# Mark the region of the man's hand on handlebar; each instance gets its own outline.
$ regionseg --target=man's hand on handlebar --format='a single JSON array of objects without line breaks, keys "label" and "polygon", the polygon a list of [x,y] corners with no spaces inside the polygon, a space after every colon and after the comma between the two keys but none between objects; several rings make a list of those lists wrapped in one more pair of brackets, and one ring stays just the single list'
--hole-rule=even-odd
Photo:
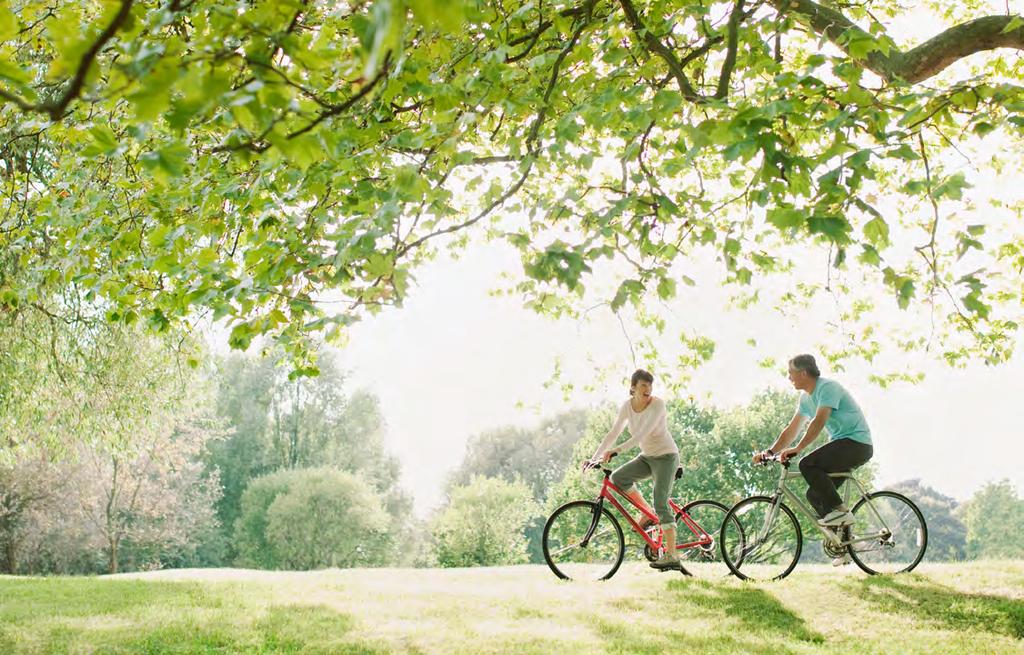
[{"label": "man's hand on handlebar", "polygon": [[609,450],[603,456],[601,460],[603,464],[607,464],[613,458],[618,455],[617,451]]},{"label": "man's hand on handlebar", "polygon": [[796,456],[799,452],[798,448],[787,448],[780,451],[779,456],[779,461],[784,464],[788,463],[790,459]]}]

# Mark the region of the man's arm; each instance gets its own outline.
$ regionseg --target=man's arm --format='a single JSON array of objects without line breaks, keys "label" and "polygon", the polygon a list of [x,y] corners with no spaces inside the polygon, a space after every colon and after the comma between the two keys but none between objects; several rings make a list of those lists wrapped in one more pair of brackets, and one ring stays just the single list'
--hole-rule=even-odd
[{"label": "man's arm", "polygon": [[787,448],[780,453],[781,458],[785,461],[795,455],[814,442],[824,427],[832,411],[831,407],[823,406],[818,408],[816,413],[803,437],[797,445],[791,448]]},{"label": "man's arm", "polygon": [[796,437],[800,428],[805,421],[805,417],[797,411],[794,415],[789,424],[780,434],[769,450],[777,453],[783,448],[792,443]]},{"label": "man's arm", "polygon": [[[798,410],[792,418],[790,422],[779,435],[768,451],[772,453],[779,453],[782,448],[793,442],[801,427],[805,420],[805,418]],[[754,457],[755,463],[759,463],[764,453],[757,453]]]}]

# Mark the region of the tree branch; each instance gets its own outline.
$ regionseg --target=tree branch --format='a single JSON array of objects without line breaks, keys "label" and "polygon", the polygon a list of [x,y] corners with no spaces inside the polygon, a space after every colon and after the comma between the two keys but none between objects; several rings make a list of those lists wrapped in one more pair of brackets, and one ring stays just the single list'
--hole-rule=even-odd
[{"label": "tree branch", "polygon": [[665,61],[684,98],[691,102],[702,103],[707,99],[696,91],[687,77],[682,65],[671,49],[667,46],[645,26],[631,0],[619,0],[627,19],[637,36],[646,46],[650,52],[659,56]]},{"label": "tree branch", "polygon": [[122,0],[120,8],[111,22],[84,54],[73,78],[61,97],[53,103],[41,106],[42,110],[46,111],[54,121],[59,120],[68,106],[81,92],[86,77],[92,64],[99,52],[113,37],[125,22],[129,15],[135,0]]},{"label": "tree branch", "polygon": [[[982,17],[953,26],[918,46],[904,52],[873,50],[865,55],[864,66],[889,82],[901,80],[911,83],[917,83],[934,76],[958,60],[976,53],[1001,48],[1024,50],[1024,26],[1003,32],[1017,16],[1004,15]],[[814,31],[824,36],[848,53],[850,41],[870,40],[878,44],[878,39],[858,26],[839,11],[810,0],[769,0],[779,12],[787,12],[803,17]]]},{"label": "tree branch", "polygon": [[744,19],[743,10],[745,0],[737,0],[730,14],[727,29],[728,34],[726,56],[720,72],[719,80],[714,98],[719,100],[726,99],[730,80],[736,61],[738,42],[739,23]]}]

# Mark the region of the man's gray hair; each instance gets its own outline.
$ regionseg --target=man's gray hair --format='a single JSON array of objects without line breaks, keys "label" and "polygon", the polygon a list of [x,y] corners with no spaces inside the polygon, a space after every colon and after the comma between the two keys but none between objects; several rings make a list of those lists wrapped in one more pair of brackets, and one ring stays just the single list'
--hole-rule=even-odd
[{"label": "man's gray hair", "polygon": [[820,371],[817,366],[815,359],[811,354],[800,354],[789,360],[789,366],[796,370],[805,371],[813,377],[816,378],[820,377]]}]

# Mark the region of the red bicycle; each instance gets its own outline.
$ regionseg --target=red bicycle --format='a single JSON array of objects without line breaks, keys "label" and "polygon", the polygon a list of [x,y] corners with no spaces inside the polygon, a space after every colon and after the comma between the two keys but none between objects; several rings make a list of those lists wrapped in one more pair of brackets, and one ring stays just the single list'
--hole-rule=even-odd
[{"label": "red bicycle", "polygon": [[[542,546],[545,559],[552,572],[563,580],[607,580],[617,572],[625,556],[625,538],[619,522],[606,506],[605,502],[618,511],[644,542],[644,555],[650,561],[657,559],[662,551],[662,533],[657,516],[637,504],[610,481],[611,470],[603,466],[594,466],[604,473],[603,485],[596,500],[579,500],[566,503],[555,510],[548,519],[543,529]],[[684,574],[705,577],[723,577],[731,573],[724,562],[716,542],[729,508],[713,500],[696,500],[681,506],[670,498],[669,505],[675,517],[678,551]],[[616,496],[625,500],[654,524],[645,529],[641,528]],[[676,471],[676,479],[681,478],[681,468]],[[742,529],[738,522],[732,529]]]}]

